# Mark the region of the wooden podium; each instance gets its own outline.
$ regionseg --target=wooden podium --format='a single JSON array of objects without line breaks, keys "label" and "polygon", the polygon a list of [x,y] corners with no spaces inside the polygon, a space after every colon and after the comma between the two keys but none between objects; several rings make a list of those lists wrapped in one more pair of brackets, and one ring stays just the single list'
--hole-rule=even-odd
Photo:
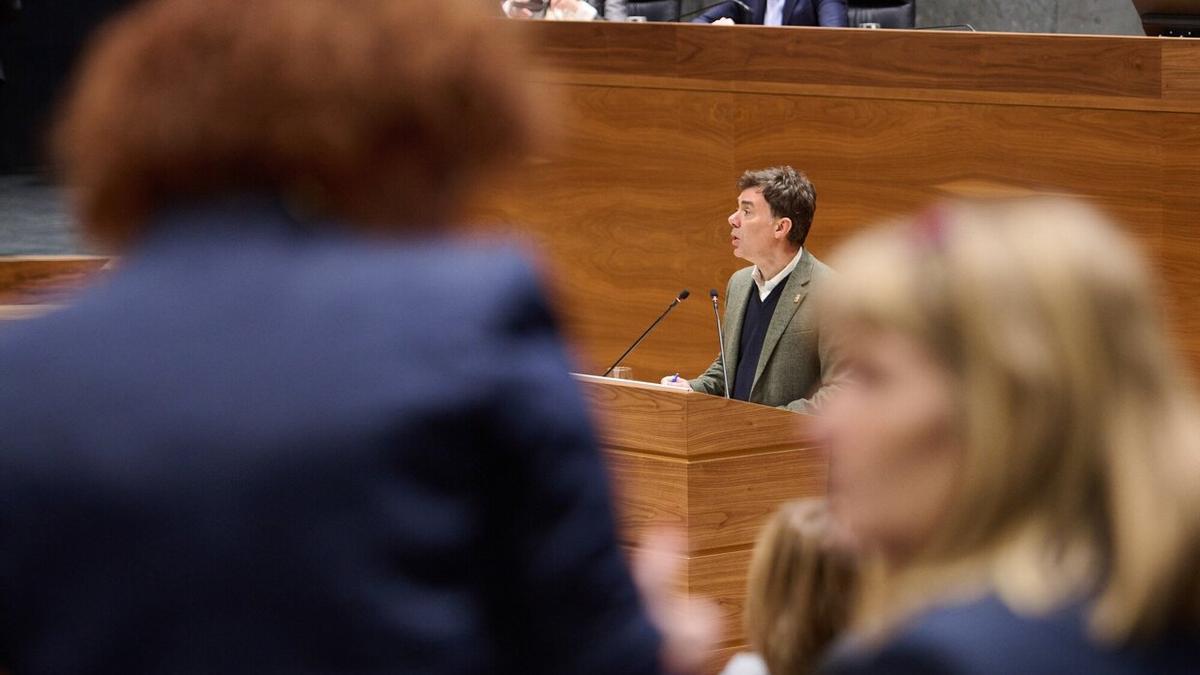
[{"label": "wooden podium", "polygon": [[714,662],[721,663],[745,644],[742,623],[746,574],[755,538],[762,523],[785,500],[826,494],[827,462],[823,453],[813,447],[809,416],[784,410],[650,384],[577,374],[579,383],[596,416],[601,440],[613,477],[619,532],[623,542],[634,548],[646,533],[657,526],[672,526],[686,534],[686,590],[690,596],[708,598],[718,603],[724,632]]}]

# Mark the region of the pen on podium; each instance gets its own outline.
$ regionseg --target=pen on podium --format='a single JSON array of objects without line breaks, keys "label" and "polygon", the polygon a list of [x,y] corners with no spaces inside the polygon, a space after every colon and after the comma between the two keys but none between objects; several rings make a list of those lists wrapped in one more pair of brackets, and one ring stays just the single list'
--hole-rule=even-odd
[{"label": "pen on podium", "polygon": [[679,379],[679,372],[675,373],[671,379],[671,382],[677,382]]}]

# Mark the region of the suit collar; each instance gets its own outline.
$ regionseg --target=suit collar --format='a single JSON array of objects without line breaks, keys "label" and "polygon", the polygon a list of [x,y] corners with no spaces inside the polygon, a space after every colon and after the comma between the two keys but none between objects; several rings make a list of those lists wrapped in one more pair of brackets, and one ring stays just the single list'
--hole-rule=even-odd
[{"label": "suit collar", "polygon": [[807,296],[809,284],[811,280],[814,258],[805,248],[798,264],[788,278],[771,319],[764,340],[751,389],[751,396],[774,350],[792,318]]},{"label": "suit collar", "polygon": [[756,265],[752,268],[751,277],[759,291],[761,296],[765,294],[769,294],[772,289],[790,275],[799,264],[803,256],[804,250],[802,246],[793,257],[784,267],[784,268],[770,279],[763,279],[760,268]]},{"label": "suit collar", "polygon": [[750,24],[764,24],[767,2],[767,0],[753,0],[748,3],[753,9]]}]

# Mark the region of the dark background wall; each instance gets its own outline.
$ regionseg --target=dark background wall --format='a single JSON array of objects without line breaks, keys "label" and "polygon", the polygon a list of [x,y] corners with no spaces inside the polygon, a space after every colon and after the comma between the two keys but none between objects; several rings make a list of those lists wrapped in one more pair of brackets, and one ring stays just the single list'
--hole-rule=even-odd
[{"label": "dark background wall", "polygon": [[[91,30],[120,7],[130,4],[130,0],[20,0],[20,10],[6,12],[7,17],[0,25],[0,63],[4,67],[5,80],[0,86],[0,170],[20,170],[33,167],[43,159],[44,129],[56,99],[75,59]],[[13,4],[13,0],[0,0],[0,7]]]}]

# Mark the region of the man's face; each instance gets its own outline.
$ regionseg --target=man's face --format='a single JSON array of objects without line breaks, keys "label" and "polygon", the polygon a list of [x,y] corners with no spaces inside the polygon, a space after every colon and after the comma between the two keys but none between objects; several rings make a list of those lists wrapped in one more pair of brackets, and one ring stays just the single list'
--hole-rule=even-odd
[{"label": "man's face", "polygon": [[728,221],[731,227],[731,241],[735,255],[752,263],[758,264],[776,248],[784,244],[787,232],[781,225],[782,220],[773,217],[769,206],[763,198],[761,188],[753,187],[742,191],[739,196],[737,210],[729,216]]}]

